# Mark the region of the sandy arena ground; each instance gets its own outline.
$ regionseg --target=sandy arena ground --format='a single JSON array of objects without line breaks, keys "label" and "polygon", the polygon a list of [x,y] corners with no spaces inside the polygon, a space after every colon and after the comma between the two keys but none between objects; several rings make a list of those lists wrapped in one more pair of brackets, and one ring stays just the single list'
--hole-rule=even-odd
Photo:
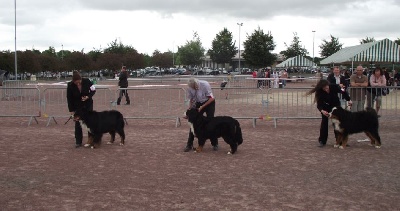
[{"label": "sandy arena ground", "polygon": [[257,127],[253,128],[251,120],[240,120],[244,139],[244,144],[240,146],[236,155],[226,155],[230,147],[220,139],[218,151],[212,151],[209,141],[202,153],[183,152],[189,129],[184,120],[180,127],[175,127],[175,120],[129,120],[125,128],[127,137],[125,146],[119,146],[119,137],[114,145],[106,145],[109,135],[104,135],[102,145],[97,149],[74,148],[73,122],[63,125],[67,119],[59,118],[57,124],[51,124],[46,128],[47,118],[41,117],[38,124],[34,123],[28,126],[28,118],[0,118],[0,210],[398,210],[400,205],[400,134],[398,121],[381,121],[380,133],[382,140],[382,149],[376,149],[370,146],[367,142],[357,142],[366,138],[364,134],[351,135],[349,141],[350,147],[342,150],[333,147],[334,140],[332,127],[327,146],[323,148],[317,147],[320,120],[279,120],[278,128],[274,128],[273,121],[257,121]]}]

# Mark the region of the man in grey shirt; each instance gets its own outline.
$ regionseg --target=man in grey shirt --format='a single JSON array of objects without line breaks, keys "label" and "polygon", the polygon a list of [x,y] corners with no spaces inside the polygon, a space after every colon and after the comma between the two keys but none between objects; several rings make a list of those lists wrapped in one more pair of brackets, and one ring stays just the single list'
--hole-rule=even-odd
[{"label": "man in grey shirt", "polygon": [[[198,109],[201,114],[205,112],[208,118],[214,117],[215,109],[215,99],[210,85],[207,81],[195,79],[196,78],[191,78],[188,83],[187,95],[189,99],[189,109],[194,107]],[[187,144],[184,150],[186,152],[192,151],[193,147],[194,135],[190,129]],[[214,151],[218,150],[218,139],[213,139],[215,140],[210,140]]]}]

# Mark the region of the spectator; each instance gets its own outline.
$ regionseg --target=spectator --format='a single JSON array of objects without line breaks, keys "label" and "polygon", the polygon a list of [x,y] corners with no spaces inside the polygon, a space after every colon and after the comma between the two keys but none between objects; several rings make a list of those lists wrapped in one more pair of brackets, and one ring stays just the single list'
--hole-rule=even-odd
[{"label": "spectator", "polygon": [[[94,86],[90,80],[86,78],[82,78],[78,71],[73,71],[72,81],[67,84],[67,96],[68,108],[71,115],[73,115],[79,109],[84,109],[89,111],[93,111],[93,100],[92,98],[96,91]],[[78,120],[75,123],[75,147],[77,148],[82,146],[82,141],[83,137],[82,128]]]},{"label": "spectator", "polygon": [[[329,113],[332,109],[334,107],[340,106],[341,104],[339,99],[338,94],[342,94],[343,97],[348,101],[348,105],[351,106],[352,102],[349,96],[339,85],[335,84],[330,84],[328,80],[320,80],[314,88],[310,90],[307,94],[308,95],[315,93],[315,100],[313,101],[317,103],[317,108],[321,113],[322,118],[320,128],[320,133],[318,141],[319,141],[319,147],[324,147],[326,144],[328,136],[328,131]],[[337,138],[337,134],[335,130],[335,138]]]},{"label": "spectator", "polygon": [[[381,68],[377,67],[374,71],[370,76],[369,81],[369,88],[367,88],[367,107],[371,107],[371,108],[375,107],[373,105],[374,101],[376,101],[376,111],[378,114],[382,103],[382,94],[385,94],[382,92],[382,88],[378,88],[381,87],[385,87],[386,85],[386,79],[383,75],[383,72]],[[380,117],[380,115],[377,116]]]},{"label": "spectator", "polygon": [[[340,87],[346,91],[347,89],[346,85],[345,87],[346,82],[345,77],[342,75],[340,73],[339,67],[335,66],[336,67],[333,67],[332,71],[333,72],[328,75],[327,79],[330,83],[331,84],[336,84],[340,86]],[[344,107],[345,107],[345,100],[343,96],[340,98],[341,106]]]},{"label": "spectator", "polygon": [[363,68],[361,65],[356,67],[356,73],[350,76],[350,84],[351,86],[350,91],[350,95],[353,100],[353,104],[351,108],[352,112],[365,110],[364,109],[365,101],[365,96],[366,92],[364,87],[368,87],[368,77],[363,74]]},{"label": "spectator", "polygon": [[281,76],[282,80],[282,87],[285,87],[286,85],[286,79],[290,78],[289,77],[288,73],[285,68],[282,72]]},{"label": "spectator", "polygon": [[128,92],[126,89],[128,86],[128,72],[126,70],[126,66],[123,66],[119,75],[119,79],[118,86],[124,89],[120,89],[119,96],[117,100],[117,105],[120,105],[121,100],[122,96],[124,96],[125,94],[126,104],[124,105],[130,105],[130,101],[129,97]]},{"label": "spectator", "polygon": [[[198,109],[202,116],[205,112],[208,118],[214,117],[215,109],[215,99],[213,94],[211,88],[210,84],[206,81],[193,78],[191,78],[188,83],[188,87],[187,94],[189,101],[189,109],[194,107]],[[187,144],[183,152],[188,152],[192,150],[193,146],[194,136],[190,129]],[[218,151],[218,139],[212,139],[211,142],[214,151]]]},{"label": "spectator", "polygon": [[400,71],[393,70],[394,76],[394,80],[395,86],[400,86]]},{"label": "spectator", "polygon": [[[261,88],[260,89],[265,87],[265,80],[257,80],[257,88]],[[263,78],[265,77],[265,73],[260,69],[257,74],[257,78]]]}]

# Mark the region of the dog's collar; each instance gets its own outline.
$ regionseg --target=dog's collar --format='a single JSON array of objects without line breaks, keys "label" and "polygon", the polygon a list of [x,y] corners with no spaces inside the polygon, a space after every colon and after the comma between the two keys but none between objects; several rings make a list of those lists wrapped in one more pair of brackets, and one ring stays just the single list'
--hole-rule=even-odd
[{"label": "dog's collar", "polygon": [[333,107],[331,112],[329,113],[329,117],[331,117],[333,112],[333,111],[337,109],[336,107]]}]

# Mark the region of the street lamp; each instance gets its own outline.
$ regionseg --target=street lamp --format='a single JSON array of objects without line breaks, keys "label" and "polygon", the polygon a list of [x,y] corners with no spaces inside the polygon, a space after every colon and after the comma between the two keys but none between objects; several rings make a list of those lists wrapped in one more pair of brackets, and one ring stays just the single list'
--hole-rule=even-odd
[{"label": "street lamp", "polygon": [[241,56],[240,53],[241,55],[240,47],[240,43],[241,45],[240,40],[240,30],[242,25],[243,27],[243,23],[237,23],[237,24],[239,27],[239,56],[238,54],[239,58],[238,67],[238,71],[241,72],[240,67],[240,62]]},{"label": "street lamp", "polygon": [[63,60],[63,43],[62,46],[62,52],[61,50],[62,56],[62,62]]},{"label": "street lamp", "polygon": [[314,47],[315,33],[317,31],[313,30],[312,33],[313,31],[313,63],[314,63],[313,66],[315,63],[315,62],[314,59],[315,61],[314,52]]},{"label": "street lamp", "polygon": [[15,80],[17,80],[17,53],[16,38],[17,40],[16,35],[16,0],[14,0],[15,18],[15,43],[14,41],[15,47]]}]

